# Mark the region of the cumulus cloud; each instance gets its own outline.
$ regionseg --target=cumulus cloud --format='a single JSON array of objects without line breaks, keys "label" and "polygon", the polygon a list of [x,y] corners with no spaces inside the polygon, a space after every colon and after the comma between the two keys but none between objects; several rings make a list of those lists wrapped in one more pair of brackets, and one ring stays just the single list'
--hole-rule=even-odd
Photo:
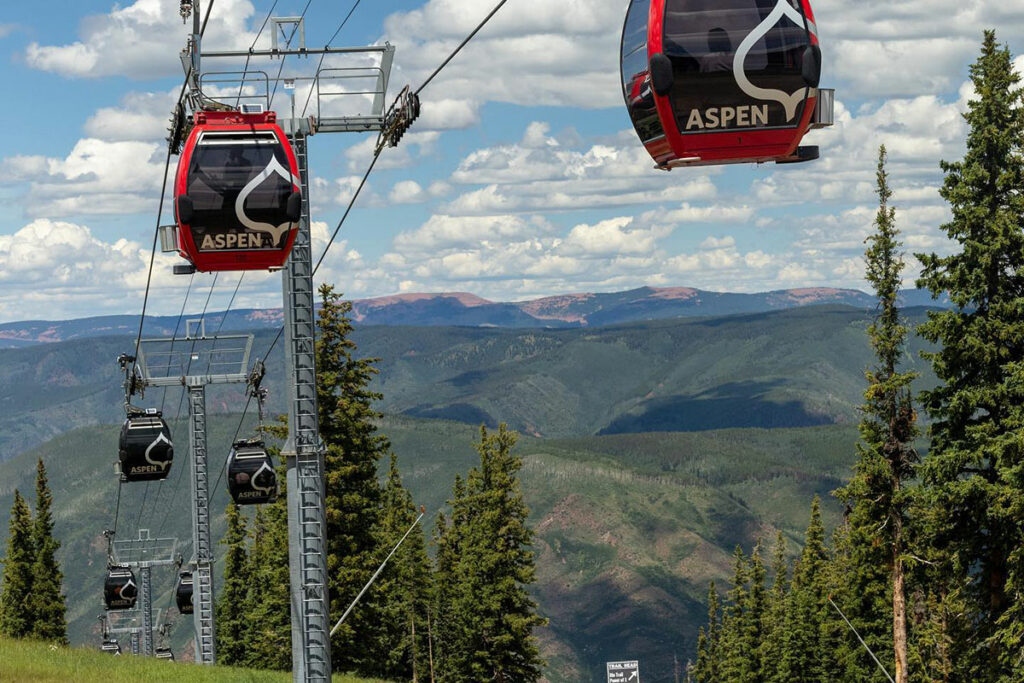
[{"label": "cumulus cloud", "polygon": [[634,222],[633,217],[621,217],[602,221],[592,225],[582,224],[573,227],[564,241],[559,246],[561,251],[567,254],[579,254],[606,256],[619,255],[649,254],[654,251],[657,240],[671,233],[671,226],[628,229]]},{"label": "cumulus cloud", "polygon": [[87,136],[108,141],[163,141],[166,136],[171,112],[177,100],[177,87],[173,92],[157,93],[141,93],[135,92],[125,95],[117,107],[104,107],[99,109],[85,121],[84,130]]},{"label": "cumulus cloud", "polygon": [[630,133],[615,137],[614,144],[589,144],[573,135],[564,140],[551,135],[549,124],[542,122],[529,123],[520,142],[475,150],[467,155],[451,175],[451,182],[460,185],[486,185],[462,193],[444,206],[445,213],[465,215],[486,215],[502,212],[558,211],[628,206],[713,198],[717,191],[708,174],[703,172],[686,176],[654,172],[648,155]]},{"label": "cumulus cloud", "polygon": [[416,203],[424,201],[428,195],[418,183],[414,181],[408,180],[396,183],[389,194],[388,199],[391,203],[398,204],[405,204]]},{"label": "cumulus cloud", "polygon": [[[159,0],[137,0],[128,6],[115,5],[109,14],[88,17],[81,22],[79,41],[62,45],[46,45],[34,41],[26,48],[25,57],[28,66],[66,76],[93,78],[116,75],[139,79],[162,77],[181,74],[179,55],[192,24],[183,25],[175,4]],[[248,48],[255,36],[255,32],[249,32],[245,25],[255,12],[250,0],[222,0],[217,3],[208,23],[203,49]]]},{"label": "cumulus cloud", "polygon": [[[145,287],[149,261],[149,248],[125,239],[107,243],[94,236],[88,227],[69,222],[38,218],[9,235],[0,235],[0,315],[5,319],[58,319],[82,316],[83,310],[91,312],[127,313],[125,302],[140,298]],[[178,259],[158,254],[153,283],[166,295],[176,297],[178,301],[186,283],[170,274],[170,265]]]},{"label": "cumulus cloud", "polygon": [[63,159],[38,156],[15,156],[0,161],[0,179],[28,184],[28,191],[23,204],[27,215],[53,217],[98,214],[128,214],[151,210],[162,179],[165,153],[161,145],[134,141],[108,141],[85,137],[78,141],[68,156]]}]

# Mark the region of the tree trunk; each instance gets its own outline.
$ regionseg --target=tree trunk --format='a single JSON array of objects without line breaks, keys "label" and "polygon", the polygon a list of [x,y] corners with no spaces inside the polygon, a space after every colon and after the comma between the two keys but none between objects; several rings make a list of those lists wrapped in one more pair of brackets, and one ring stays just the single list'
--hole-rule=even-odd
[{"label": "tree trunk", "polygon": [[414,613],[410,613],[411,637],[412,669],[412,683],[418,683],[418,678],[417,674],[416,661],[417,656],[416,647],[416,637]]},{"label": "tree trunk", "polygon": [[432,645],[432,624],[429,611],[427,612],[427,626],[428,630],[427,635],[430,676],[431,683],[435,683],[435,678],[434,663]]},{"label": "tree trunk", "polygon": [[902,545],[901,540],[902,522],[898,520],[894,528],[893,561],[892,577],[893,585],[893,632],[895,671],[895,683],[908,683],[909,677],[907,665],[908,654],[906,610],[905,580],[901,554]]}]

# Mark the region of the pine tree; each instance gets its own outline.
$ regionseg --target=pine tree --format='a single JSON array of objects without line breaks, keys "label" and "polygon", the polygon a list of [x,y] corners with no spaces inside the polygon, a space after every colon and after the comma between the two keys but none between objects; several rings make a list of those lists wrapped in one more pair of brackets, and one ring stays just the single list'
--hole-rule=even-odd
[{"label": "pine tree", "polygon": [[[918,432],[910,385],[916,374],[899,371],[900,361],[905,352],[907,329],[902,323],[897,301],[904,267],[894,209],[888,203],[892,195],[886,170],[886,149],[880,147],[876,177],[879,206],[875,221],[875,233],[868,238],[866,279],[873,285],[878,301],[878,316],[867,329],[877,364],[865,372],[868,384],[861,413],[859,455],[852,480],[834,494],[847,504],[849,511],[842,536],[843,580],[843,610],[872,650],[892,669],[897,683],[908,682],[906,596],[904,558],[906,550],[905,530],[912,493],[906,484],[914,476],[917,457],[913,444]],[[845,648],[850,676],[863,681],[879,675],[876,665],[852,637]]]},{"label": "pine tree", "polygon": [[[379,534],[382,490],[377,478],[378,461],[390,450],[388,440],[378,433],[374,421],[380,417],[371,404],[382,397],[367,388],[377,371],[374,365],[377,359],[355,359],[356,346],[350,337],[353,328],[349,316],[351,306],[327,284],[320,286],[321,303],[316,344],[317,394],[321,436],[327,445],[325,465],[327,560],[330,589],[331,613],[340,615],[373,574],[381,541]],[[375,612],[375,602],[371,599],[360,603],[332,639],[332,656],[335,669],[343,671],[372,672],[378,663],[371,654],[379,638],[380,618]]]},{"label": "pine tree", "polygon": [[235,503],[231,502],[227,508],[227,533],[222,541],[227,547],[224,562],[223,584],[220,591],[216,608],[217,647],[218,663],[228,665],[238,665],[245,661],[249,626],[252,622],[248,600],[248,593],[251,581],[248,557],[246,520]]},{"label": "pine tree", "polygon": [[[431,568],[424,541],[422,527],[418,523],[396,552],[374,585],[371,596],[378,607],[381,628],[375,657],[377,665],[372,675],[391,680],[429,680],[428,632],[427,615],[431,592]],[[396,457],[392,452],[384,495],[380,553],[386,553],[396,546],[418,517],[410,494],[402,484]]]},{"label": "pine tree", "polygon": [[547,622],[537,614],[537,607],[525,589],[535,581],[534,555],[530,548],[533,534],[527,524],[528,509],[524,503],[518,475],[523,462],[513,451],[517,436],[502,423],[497,433],[489,434],[483,426],[477,447],[481,464],[470,472],[466,486],[466,519],[460,532],[451,609],[454,614],[454,645],[446,655],[446,670],[441,678],[447,682],[456,683],[486,680],[502,683],[527,683],[541,679],[543,662],[540,657],[533,629]]},{"label": "pine tree", "polygon": [[5,556],[3,560],[4,567],[2,586],[0,586],[0,635],[10,638],[21,638],[29,636],[32,631],[32,627],[29,604],[32,588],[32,567],[36,553],[32,543],[32,521],[29,507],[16,488],[9,523],[9,531]]},{"label": "pine tree", "polygon": [[31,627],[30,637],[38,639],[67,645],[65,596],[61,592],[63,577],[56,553],[60,545],[53,535],[52,495],[49,488],[44,462],[39,458],[37,465],[36,494],[36,506],[32,537],[32,545],[36,553],[32,568],[32,589],[26,601]]},{"label": "pine tree", "polygon": [[970,583],[972,619],[977,626],[971,658],[981,680],[1019,680],[1014,671],[1024,639],[1020,625],[1024,612],[1024,538],[1024,451],[1020,444],[1020,431],[1024,424],[1024,344],[1024,202],[1024,102],[1009,50],[997,45],[994,32],[986,31],[980,56],[969,70],[976,94],[964,116],[970,128],[964,160],[942,165],[946,177],[940,193],[951,207],[952,220],[942,228],[959,249],[947,256],[919,254],[923,269],[918,284],[937,296],[947,293],[955,308],[931,314],[918,331],[939,349],[927,354],[940,385],[923,393],[923,404],[931,418],[931,450],[923,465],[923,478],[935,509],[943,513],[932,528],[934,546],[951,549],[955,560],[946,570],[962,569]]}]

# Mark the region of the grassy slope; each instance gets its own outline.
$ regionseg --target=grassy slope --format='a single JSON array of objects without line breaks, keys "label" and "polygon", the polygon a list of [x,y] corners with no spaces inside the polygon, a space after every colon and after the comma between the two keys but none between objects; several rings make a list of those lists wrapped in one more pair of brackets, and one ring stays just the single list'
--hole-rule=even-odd
[{"label": "grassy slope", "polygon": [[[188,681],[192,683],[283,683],[292,679],[290,673],[267,672],[225,667],[201,667],[190,663],[158,661],[142,657],[122,656],[116,657],[94,650],[79,648],[54,648],[46,644],[23,641],[14,641],[0,638],[0,681],[43,683],[65,683],[70,680],[79,683],[155,683]],[[334,675],[334,683],[373,683],[368,679],[359,679],[348,676]]]}]

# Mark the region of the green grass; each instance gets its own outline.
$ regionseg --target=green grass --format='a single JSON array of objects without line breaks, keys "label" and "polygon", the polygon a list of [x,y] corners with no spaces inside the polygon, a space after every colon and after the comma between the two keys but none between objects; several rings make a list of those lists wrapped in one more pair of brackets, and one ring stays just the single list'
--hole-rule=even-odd
[{"label": "green grass", "polygon": [[[230,667],[205,667],[186,662],[171,662],[127,655],[116,657],[85,648],[61,648],[37,642],[0,639],[0,682],[65,683],[70,680],[79,683],[136,683],[140,681],[151,683],[190,681],[188,683],[259,683],[284,682],[292,680],[289,672],[270,672]],[[334,683],[374,683],[370,680],[336,674],[333,678]]]}]

